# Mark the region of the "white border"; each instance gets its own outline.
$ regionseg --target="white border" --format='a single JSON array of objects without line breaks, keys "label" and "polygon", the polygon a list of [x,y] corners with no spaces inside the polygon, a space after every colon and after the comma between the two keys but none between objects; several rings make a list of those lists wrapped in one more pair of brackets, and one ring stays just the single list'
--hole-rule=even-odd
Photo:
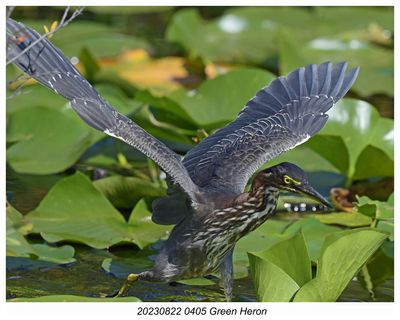
[{"label": "white border", "polygon": [[[177,316],[173,317],[161,316],[155,317],[145,316],[137,317],[137,307],[142,306],[164,306],[197,307],[240,308],[245,305],[254,308],[268,308],[267,316],[259,317],[217,316],[223,319],[316,319],[320,320],[357,319],[367,320],[388,319],[393,319],[400,316],[397,294],[400,283],[395,271],[395,303],[290,303],[151,303],[5,303],[5,273],[2,278],[0,292],[2,319],[38,319],[42,320],[51,319],[91,319],[95,320],[120,318],[127,319],[184,319],[205,319],[212,316]],[[399,36],[399,9],[395,0],[331,1],[322,0],[302,1],[296,2],[292,0],[268,1],[255,0],[243,1],[234,0],[228,1],[195,0],[175,1],[138,1],[134,0],[126,1],[119,0],[104,2],[92,0],[80,1],[68,1],[67,5],[122,5],[128,6],[141,5],[147,5],[224,6],[240,5],[247,6],[353,6],[395,6],[395,36]],[[3,62],[1,69],[3,109],[0,118],[0,131],[2,147],[0,154],[2,163],[0,167],[0,177],[3,177],[2,185],[4,189],[0,194],[0,203],[5,204],[5,64]],[[0,52],[5,53],[5,5],[49,5],[48,1],[6,1],[1,7],[0,19],[1,23],[2,37]],[[395,161],[395,185],[396,239],[399,229],[399,222],[398,215],[400,208],[398,198],[399,194],[398,190],[399,182],[398,166]],[[395,159],[399,159],[399,134],[398,121],[395,120]],[[5,218],[2,219],[1,228],[3,243],[0,256],[5,257]],[[395,88],[398,83],[399,75],[397,58],[395,61]],[[396,96],[395,101],[395,119],[399,119],[400,108]],[[66,1],[51,0],[51,6],[66,6]],[[397,270],[399,253],[397,244],[395,255],[395,270]],[[3,272],[5,272],[5,258],[0,261]],[[395,58],[398,54],[398,45],[395,45]]]}]

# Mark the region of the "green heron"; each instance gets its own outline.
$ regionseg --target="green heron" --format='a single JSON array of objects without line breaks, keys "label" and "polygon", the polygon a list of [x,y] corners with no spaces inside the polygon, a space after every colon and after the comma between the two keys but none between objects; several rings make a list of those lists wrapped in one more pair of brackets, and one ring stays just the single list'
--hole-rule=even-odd
[{"label": "green heron", "polygon": [[37,32],[11,19],[7,19],[7,58],[31,77],[69,100],[72,107],[83,120],[91,126],[128,143],[149,157],[165,171],[168,177],[168,191],[166,196],[153,202],[152,218],[155,223],[176,225],[156,258],[152,269],[138,274],[131,274],[118,294],[125,295],[129,286],[135,280],[167,281],[204,276],[219,271],[227,300],[232,300],[233,272],[232,254],[236,241],[258,227],[274,214],[280,191],[298,192],[315,199],[325,205],[330,205],[308,182],[304,171],[294,164],[282,163],[264,170],[254,176],[249,193],[244,191],[249,179],[264,163],[306,141],[324,126],[328,118],[327,112],[350,88],[356,79],[359,69],[355,67],[346,73],[347,63],[343,62],[333,66],[330,61],[319,65],[312,64],[295,70],[285,77],[279,77],[263,88],[250,100],[235,120],[202,141],[181,160],[181,157],[107,103],[61,52],[45,38],[41,39]]}]

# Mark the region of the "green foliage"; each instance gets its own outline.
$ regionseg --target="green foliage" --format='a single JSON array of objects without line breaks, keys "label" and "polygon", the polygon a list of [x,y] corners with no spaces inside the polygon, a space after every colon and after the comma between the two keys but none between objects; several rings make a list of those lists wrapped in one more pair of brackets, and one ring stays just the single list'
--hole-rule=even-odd
[{"label": "green foliage", "polygon": [[31,226],[28,222],[24,221],[23,215],[14,208],[8,205],[6,212],[6,226],[7,230],[6,235],[6,255],[16,257],[28,257],[34,260],[42,260],[61,264],[68,263],[75,261],[74,257],[74,249],[71,245],[66,245],[58,247],[52,247],[46,244],[31,244],[25,239],[24,235],[30,232]]},{"label": "green foliage", "polygon": [[386,235],[373,230],[358,230],[356,229],[332,235],[326,239],[319,260],[316,277],[301,288],[296,294],[293,301],[336,301],[342,292],[357,272],[379,247],[386,238]]},{"label": "green foliage", "polygon": [[109,201],[117,208],[133,208],[140,199],[146,196],[149,197],[160,197],[165,195],[165,190],[146,180],[133,177],[126,177],[117,175],[119,176],[112,176],[97,180],[93,182],[94,186],[102,193],[106,196]]},{"label": "green foliage", "polygon": [[372,222],[371,218],[365,215],[355,212],[347,213],[349,212],[335,212],[328,214],[317,214],[313,215],[313,219],[314,218],[321,222],[325,224],[331,224],[344,226],[351,227],[357,227],[370,226]]},{"label": "green foliage", "polygon": [[393,95],[393,51],[377,46],[376,43],[390,43],[390,32],[393,32],[393,10],[378,10],[366,8],[328,8],[318,7],[308,11],[304,8],[294,8],[264,7],[260,8],[250,7],[248,8],[237,8],[228,10],[224,16],[211,21],[204,21],[194,9],[181,10],[175,14],[167,31],[167,39],[183,46],[192,57],[200,57],[205,60],[241,63],[260,63],[272,58],[278,53],[279,57],[280,73],[285,74],[295,68],[310,63],[321,63],[328,60],[339,62],[343,57],[353,65],[360,65],[362,70],[359,78],[354,87],[364,95],[381,92]]},{"label": "green foliage", "polygon": [[[125,34],[117,27],[113,27],[104,24],[91,21],[74,21],[74,22],[56,32],[51,41],[68,57],[79,56],[79,55],[84,47],[92,53],[96,58],[103,57],[107,57],[116,55],[125,49],[140,48],[149,48],[147,41],[143,39],[139,39]],[[32,27],[39,32],[43,32],[43,26],[45,25],[49,26],[53,21],[45,20],[24,20],[24,23]]]},{"label": "green foliage", "polygon": [[[191,118],[200,128],[205,127],[209,127],[214,128],[218,125],[224,124],[235,119],[237,115],[243,107],[255,94],[259,90],[276,77],[270,73],[256,69],[238,69],[230,72],[215,79],[209,80],[202,83],[195,93],[184,91],[176,91],[168,97],[180,105]],[[238,86],[240,82],[240,91]],[[230,94],[222,94],[228,92]]]},{"label": "green foliage", "polygon": [[[157,240],[166,233],[167,228],[153,224],[149,218],[149,213],[143,203],[139,203],[132,213],[128,223],[123,217],[112,205],[93,185],[90,180],[78,172],[73,175],[65,178],[56,183],[36,209],[28,214],[27,218],[33,225],[33,232],[38,233],[48,242],[69,241],[84,243],[95,248],[105,248],[117,243],[124,242],[134,243],[141,247],[148,243]],[[138,237],[136,233],[143,235],[143,230],[147,237]],[[152,232],[145,232],[150,224]]]},{"label": "green foliage", "polygon": [[9,299],[6,301],[13,302],[140,302],[141,300],[135,297],[131,297],[107,298],[99,298],[82,296],[72,295],[52,295],[50,296],[44,296],[32,298],[19,298]]},{"label": "green foliage", "polygon": [[325,238],[318,261],[317,272],[315,278],[311,279],[311,266],[304,237],[299,233],[276,244],[263,252],[249,254],[252,274],[255,283],[258,299],[262,301],[290,301],[294,295],[293,301],[336,301],[342,292],[357,272],[380,246],[387,236],[377,231],[368,229],[356,229],[351,231],[336,232]]},{"label": "green foliage", "polygon": [[89,130],[84,123],[69,118],[63,115],[63,111],[41,107],[34,107],[27,109],[14,112],[9,118],[7,132],[7,141],[15,143],[7,149],[7,160],[10,165],[15,171],[20,172],[42,174],[49,174],[61,171],[66,169],[76,162],[78,159],[89,146],[91,141],[91,135]]},{"label": "green foliage", "polygon": [[[363,166],[364,171],[356,164],[360,162],[369,163],[369,160],[360,158],[363,154],[362,153],[368,146],[372,146],[383,151],[380,160],[379,166],[387,170],[378,173],[385,176],[393,176],[394,139],[393,128],[393,120],[380,117],[375,108],[368,104],[361,101],[344,99],[336,104],[329,112],[329,121],[317,136],[311,139],[307,145],[324,156],[329,161],[351,179],[358,179],[367,178],[376,175],[374,168],[375,163],[371,163],[371,166]],[[340,137],[342,148],[336,141]]]}]

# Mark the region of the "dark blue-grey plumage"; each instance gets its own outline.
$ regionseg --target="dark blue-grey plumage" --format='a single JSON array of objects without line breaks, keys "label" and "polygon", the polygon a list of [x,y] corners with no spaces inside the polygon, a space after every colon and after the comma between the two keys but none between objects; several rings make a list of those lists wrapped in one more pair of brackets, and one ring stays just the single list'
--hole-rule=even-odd
[{"label": "dark blue-grey plumage", "polygon": [[187,153],[183,161],[193,181],[199,186],[205,188],[218,188],[229,189],[236,193],[242,192],[250,177],[263,163],[294,147],[315,134],[323,127],[329,117],[325,114],[350,88],[358,75],[358,68],[351,69],[349,73],[345,74],[347,63],[343,62],[333,67],[331,62],[318,65],[309,65],[291,72],[287,77],[279,77],[257,93],[255,97],[251,99],[235,120],[206,139]]}]

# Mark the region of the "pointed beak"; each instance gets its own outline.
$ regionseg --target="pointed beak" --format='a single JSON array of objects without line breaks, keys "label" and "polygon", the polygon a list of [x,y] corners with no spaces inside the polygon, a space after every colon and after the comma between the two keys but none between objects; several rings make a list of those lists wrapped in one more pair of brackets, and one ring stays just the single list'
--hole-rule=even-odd
[{"label": "pointed beak", "polygon": [[313,199],[328,207],[329,208],[333,208],[333,206],[320,194],[313,188],[308,184],[302,184],[295,187],[296,191]]}]

